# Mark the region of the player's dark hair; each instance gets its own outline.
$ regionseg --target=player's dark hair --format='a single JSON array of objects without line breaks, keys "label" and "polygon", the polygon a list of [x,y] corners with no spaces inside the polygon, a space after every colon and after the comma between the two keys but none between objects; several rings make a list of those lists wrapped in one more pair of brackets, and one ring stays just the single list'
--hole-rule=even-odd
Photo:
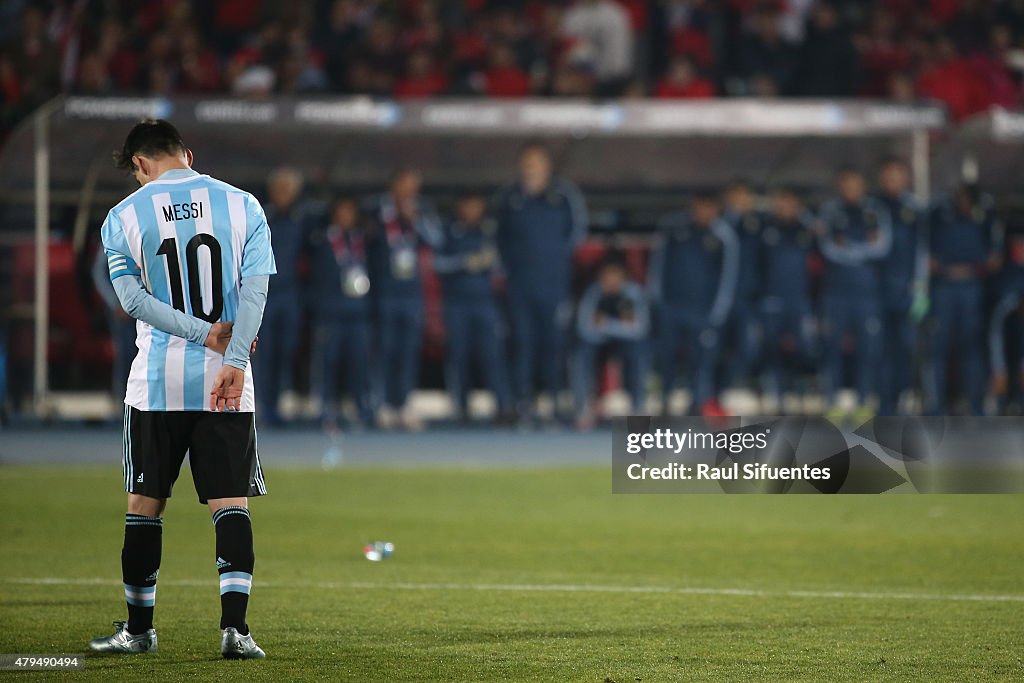
[{"label": "player's dark hair", "polygon": [[879,165],[879,170],[882,170],[892,166],[898,166],[909,170],[909,164],[905,158],[895,155],[890,155],[885,157],[884,157]]},{"label": "player's dark hair", "polygon": [[852,164],[843,164],[836,170],[836,178],[852,175],[861,177],[864,175],[859,168]]},{"label": "player's dark hair", "polygon": [[522,159],[527,153],[538,152],[543,154],[549,159],[553,160],[554,156],[551,149],[543,140],[536,139],[525,141],[519,149],[517,156],[518,159]]},{"label": "player's dark hair", "polygon": [[417,167],[410,164],[403,164],[397,168],[391,176],[391,184],[392,184],[405,177],[410,175],[414,175],[422,177],[422,173]]},{"label": "player's dark hair", "polygon": [[717,203],[718,199],[717,193],[712,190],[706,189],[697,189],[692,196],[692,201],[696,202]]},{"label": "player's dark hair", "polygon": [[740,176],[731,179],[726,186],[726,191],[744,189],[752,192],[754,189],[754,185],[748,178]]},{"label": "player's dark hair", "polygon": [[176,155],[185,151],[186,147],[179,131],[168,121],[161,119],[144,119],[135,125],[128,134],[121,150],[114,152],[113,156],[116,167],[126,171],[133,171],[135,166],[132,158],[137,155],[141,155],[154,158],[164,155]]},{"label": "player's dark hair", "polygon": [[341,205],[346,204],[354,204],[358,210],[359,206],[359,200],[355,195],[347,194],[341,194],[331,198],[330,207],[332,211]]},{"label": "player's dark hair", "polygon": [[608,268],[615,268],[625,270],[627,265],[625,255],[619,249],[611,248],[603,255],[597,270],[602,271]]}]

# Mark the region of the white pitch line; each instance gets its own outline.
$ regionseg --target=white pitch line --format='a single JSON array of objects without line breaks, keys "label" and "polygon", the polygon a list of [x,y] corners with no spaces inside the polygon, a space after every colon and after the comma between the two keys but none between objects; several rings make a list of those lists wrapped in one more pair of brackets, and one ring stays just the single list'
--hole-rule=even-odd
[{"label": "white pitch line", "polygon": [[[983,594],[798,590],[773,590],[733,588],[648,586],[624,586],[585,584],[502,584],[480,583],[382,583],[354,581],[350,582],[294,582],[290,583],[264,582],[257,579],[254,583],[260,588],[338,590],[374,590],[516,592],[542,592],[692,595],[747,597],[858,600],[944,601],[949,602],[1024,602],[1024,594]],[[117,580],[99,578],[25,577],[0,577],[0,583],[28,585],[77,585],[122,586]],[[216,581],[212,576],[210,580],[180,579],[166,579],[159,581],[160,585],[193,587],[216,586]]]}]

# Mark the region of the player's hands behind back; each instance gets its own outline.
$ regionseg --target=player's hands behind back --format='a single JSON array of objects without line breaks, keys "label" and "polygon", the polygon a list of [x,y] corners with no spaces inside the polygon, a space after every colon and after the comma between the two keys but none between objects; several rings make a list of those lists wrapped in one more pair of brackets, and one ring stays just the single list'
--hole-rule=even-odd
[{"label": "player's hands behind back", "polygon": [[227,347],[231,339],[234,322],[214,322],[203,345],[222,355],[226,352]]},{"label": "player's hands behind back", "polygon": [[245,372],[241,369],[225,364],[218,373],[213,383],[210,394],[210,409],[215,412],[237,412],[240,408],[241,400],[245,379]]},{"label": "player's hands behind back", "polygon": [[[209,334],[204,342],[204,346],[222,355],[226,353],[227,346],[230,342],[232,335],[233,322],[215,322],[212,326]],[[255,353],[258,341],[258,337],[253,340],[250,350],[250,354]]]}]

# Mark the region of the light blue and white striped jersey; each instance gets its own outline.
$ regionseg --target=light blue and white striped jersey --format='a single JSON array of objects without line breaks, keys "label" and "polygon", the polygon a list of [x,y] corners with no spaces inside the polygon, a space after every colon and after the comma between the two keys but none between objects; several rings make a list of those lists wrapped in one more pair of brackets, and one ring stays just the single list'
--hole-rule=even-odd
[{"label": "light blue and white striped jersey", "polygon": [[[112,280],[125,275],[140,275],[147,290],[156,298],[189,315],[212,322],[236,320],[241,278],[276,274],[270,231],[261,204],[249,193],[189,169],[171,170],[136,191],[110,210],[102,228],[102,239]],[[132,365],[124,402],[142,411],[208,411],[208,397],[215,377],[223,365],[224,357],[203,346],[172,335],[139,321],[137,325],[137,354]],[[251,368],[247,366],[240,412],[253,412],[255,408]]]}]

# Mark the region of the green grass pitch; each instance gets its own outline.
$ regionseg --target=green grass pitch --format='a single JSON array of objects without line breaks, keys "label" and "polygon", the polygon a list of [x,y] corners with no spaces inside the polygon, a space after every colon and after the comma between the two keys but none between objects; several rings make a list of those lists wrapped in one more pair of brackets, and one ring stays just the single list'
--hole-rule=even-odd
[{"label": "green grass pitch", "polygon": [[[1024,496],[771,497],[767,496],[612,496],[608,469],[402,469],[280,470],[267,473],[271,496],[252,503],[257,560],[249,623],[268,656],[265,661],[227,662],[220,659],[213,527],[204,506],[197,505],[186,470],[165,515],[164,548],[156,615],[161,650],[149,656],[89,658],[86,672],[7,674],[20,680],[111,680],[592,681],[950,681],[1024,680]],[[116,469],[0,467],[0,653],[83,653],[88,638],[111,631],[109,621],[124,616],[119,567],[124,502]],[[394,558],[377,564],[364,560],[359,548],[367,540],[391,540],[397,545]]]}]

